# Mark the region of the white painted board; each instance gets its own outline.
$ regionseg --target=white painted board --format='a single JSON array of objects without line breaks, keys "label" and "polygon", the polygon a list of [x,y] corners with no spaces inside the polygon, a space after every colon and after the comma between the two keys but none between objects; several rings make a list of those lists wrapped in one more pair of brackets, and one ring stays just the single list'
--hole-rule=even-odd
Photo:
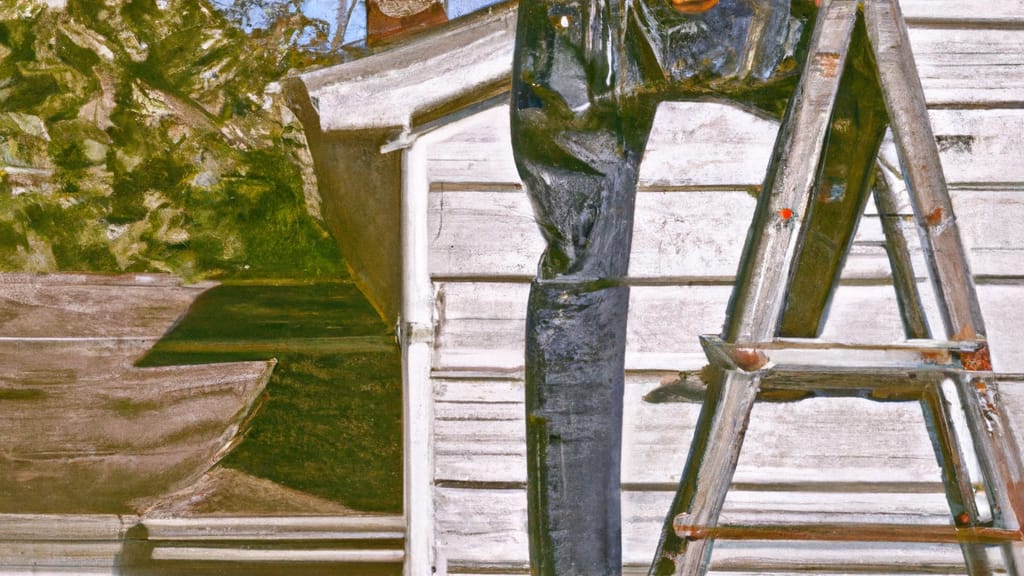
[{"label": "white painted board", "polygon": [[[749,193],[735,190],[661,191],[638,192],[629,276],[637,279],[730,280],[734,277],[756,201]],[[430,271],[434,278],[533,278],[544,243],[525,192],[519,189],[436,191],[431,193],[429,211]],[[1017,189],[954,189],[951,194],[972,273],[983,276],[1020,276],[1024,271],[1024,213],[1024,186]],[[843,274],[846,279],[882,279],[890,277],[890,267],[885,248],[880,218],[871,201],[869,213],[862,218]],[[917,277],[926,277],[917,230],[908,205],[898,216],[911,249]]]},{"label": "white painted board", "polygon": [[[728,104],[708,102],[664,102],[659,107],[640,171],[640,188],[705,187],[728,188],[761,186],[779,124]],[[956,108],[930,110],[930,114],[947,180],[952,184],[1021,183],[1024,177],[1024,109],[1009,107],[992,109]],[[521,182],[513,161],[507,105],[499,105],[475,114],[472,119],[460,120],[460,128],[428,149],[428,179],[434,183],[491,183],[514,184]],[[989,79],[978,79],[974,83],[984,85]]]}]

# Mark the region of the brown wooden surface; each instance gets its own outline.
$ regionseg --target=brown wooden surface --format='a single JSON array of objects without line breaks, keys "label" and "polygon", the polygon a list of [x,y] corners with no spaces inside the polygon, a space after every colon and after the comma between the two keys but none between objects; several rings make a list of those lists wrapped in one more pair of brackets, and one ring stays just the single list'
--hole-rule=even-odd
[{"label": "brown wooden surface", "polygon": [[0,426],[4,448],[0,456],[0,512],[52,513],[137,512],[164,494],[194,482],[232,446],[264,389],[275,362],[245,362],[210,365],[135,368],[131,364],[155,343],[208,285],[189,287],[163,275],[110,278],[74,275],[12,275],[0,275],[0,409],[4,414]]},{"label": "brown wooden surface", "polygon": [[684,538],[701,539],[783,541],[880,542],[929,543],[962,543],[997,544],[1024,539],[1019,531],[985,527],[969,528],[938,526],[891,525],[883,524],[844,524],[830,523],[753,526],[732,525],[728,526],[708,527],[676,523],[675,529]]}]

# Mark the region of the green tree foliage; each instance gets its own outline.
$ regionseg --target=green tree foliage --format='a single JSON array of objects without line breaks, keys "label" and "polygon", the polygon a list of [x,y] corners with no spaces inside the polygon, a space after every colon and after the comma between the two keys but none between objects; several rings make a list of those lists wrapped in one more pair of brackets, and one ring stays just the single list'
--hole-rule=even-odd
[{"label": "green tree foliage", "polygon": [[0,9],[0,172],[0,236],[0,270],[167,271],[188,277],[344,277],[342,258],[318,217],[318,201],[301,128],[271,86],[289,70],[328,62],[327,55],[307,49],[310,41],[327,44],[327,24],[307,18],[287,2],[276,2],[267,28],[248,36],[205,0],[70,0],[62,11],[27,2]]}]

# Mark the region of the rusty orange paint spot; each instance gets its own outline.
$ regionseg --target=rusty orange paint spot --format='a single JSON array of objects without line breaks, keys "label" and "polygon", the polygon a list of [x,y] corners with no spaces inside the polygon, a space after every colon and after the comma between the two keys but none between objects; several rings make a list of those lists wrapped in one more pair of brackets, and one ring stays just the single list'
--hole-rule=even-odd
[{"label": "rusty orange paint spot", "polygon": [[671,4],[674,9],[679,12],[693,14],[706,12],[718,4],[719,0],[671,0]]},{"label": "rusty orange paint spot", "polygon": [[732,359],[740,369],[750,372],[758,370],[767,364],[769,359],[764,353],[758,350],[752,349],[734,348],[730,355]]},{"label": "rusty orange paint spot", "polygon": [[965,341],[976,340],[977,334],[972,325],[968,324],[963,326],[960,330],[951,337],[951,340],[958,341]]},{"label": "rusty orange paint spot", "polygon": [[961,512],[955,519],[957,526],[965,526],[969,525],[970,521],[969,515],[965,512]]},{"label": "rusty orange paint spot", "polygon": [[926,350],[921,352],[921,358],[923,363],[931,365],[942,365],[949,364],[951,360],[951,356],[948,350],[938,349],[940,350]]},{"label": "rusty orange paint spot", "polygon": [[943,215],[943,211],[941,207],[936,207],[933,211],[926,215],[925,219],[927,224],[930,226],[935,226],[942,222]]},{"label": "rusty orange paint spot", "polygon": [[988,346],[983,343],[975,352],[967,352],[961,353],[960,358],[963,369],[973,371],[991,371],[992,367],[990,354]]},{"label": "rusty orange paint spot", "polygon": [[841,56],[839,53],[831,52],[820,52],[814,55],[813,64],[819,69],[822,76],[826,78],[833,78],[838,75]]},{"label": "rusty orange paint spot", "polygon": [[789,208],[781,208],[777,213],[780,218],[784,220],[790,220],[793,216],[793,211]]}]

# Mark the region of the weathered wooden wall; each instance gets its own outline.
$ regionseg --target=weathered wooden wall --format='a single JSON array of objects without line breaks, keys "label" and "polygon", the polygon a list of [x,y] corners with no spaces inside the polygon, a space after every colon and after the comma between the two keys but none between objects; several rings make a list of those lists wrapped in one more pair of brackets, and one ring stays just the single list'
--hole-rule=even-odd
[{"label": "weathered wooden wall", "polygon": [[[513,164],[506,106],[497,106],[459,121],[451,136],[428,149],[430,268],[435,294],[435,331],[432,379],[434,394],[434,478],[437,569],[441,574],[526,574],[527,556],[522,364],[527,287],[543,245]],[[720,332],[742,245],[778,125],[729,106],[710,103],[666,103],[660,108],[642,168],[630,275],[634,278],[628,339],[624,465],[624,550],[627,573],[641,572],[652,556],[660,526],[682,468],[699,405],[694,400],[654,404],[643,399],[684,370],[696,370],[705,362],[696,335]],[[1011,0],[996,3],[908,0],[904,3],[943,163],[987,320],[996,368],[1024,373],[1024,353],[1018,345],[1024,325],[1024,167],[1024,3]],[[834,398],[757,406],[725,514],[732,521],[829,520],[949,523],[937,467],[918,404]],[[722,543],[715,548],[714,567],[734,574],[783,573],[787,561],[813,573],[963,573],[958,547],[867,544],[838,546]],[[824,336],[836,340],[894,341],[902,337],[877,210],[871,204],[859,230]],[[921,257],[910,209],[905,201],[898,216],[908,230],[916,260]],[[1024,412],[1024,394],[1008,383],[1003,392],[1017,414]],[[923,267],[917,268],[929,308],[935,308]],[[942,332],[935,313],[932,329]]]},{"label": "weathered wooden wall", "polygon": [[[0,277],[0,574],[96,574],[115,575],[192,574],[311,574],[394,576],[402,572],[404,523],[400,515],[362,515],[259,478],[228,469],[204,476],[233,442],[264,388],[276,361],[260,361],[154,367],[133,366],[183,317],[197,298],[217,283],[186,284],[169,275],[4,274]],[[189,508],[209,498],[215,511],[196,514]]]},{"label": "weathered wooden wall", "polygon": [[190,485],[220,458],[264,389],[274,363],[265,361],[138,369],[132,365],[185,312],[196,297],[214,284],[184,286],[174,277],[159,275],[121,276],[1,274],[0,279],[0,455],[0,513],[126,513],[144,509],[164,493]]}]

